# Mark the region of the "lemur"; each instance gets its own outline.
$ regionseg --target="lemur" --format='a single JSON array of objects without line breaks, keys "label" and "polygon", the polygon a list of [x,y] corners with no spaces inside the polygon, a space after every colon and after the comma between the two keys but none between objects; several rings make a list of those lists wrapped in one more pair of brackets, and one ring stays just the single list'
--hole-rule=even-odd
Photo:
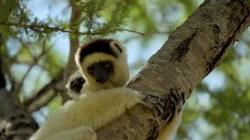
[{"label": "lemur", "polygon": [[[83,88],[85,96],[82,98],[64,106],[56,113],[50,117],[48,119],[45,123],[34,135],[30,140],[84,140],[97,140],[96,130],[122,115],[127,110],[138,104],[144,104],[143,99],[144,95],[139,93],[134,90],[124,87],[129,78],[129,73],[125,49],[122,46],[120,42],[112,39],[97,39],[92,41],[91,41],[78,49],[75,58],[76,63],[85,81]],[[160,134],[159,140],[168,140],[176,131],[179,125],[179,117],[175,117],[178,119],[175,119],[166,126]]]},{"label": "lemur", "polygon": [[88,91],[97,91],[105,89],[108,89],[116,87],[123,87],[129,79],[129,72],[126,53],[124,48],[123,48],[121,43],[115,40],[109,39],[96,39],[98,40],[91,41],[85,45],[80,48],[76,54],[76,63],[86,82],[84,86],[84,89]]},{"label": "lemur", "polygon": [[72,99],[78,99],[81,94],[82,93],[84,92],[83,88],[84,86],[85,80],[79,70],[75,71],[73,74],[72,73],[69,77],[67,81],[66,85],[65,85],[68,91],[69,92],[67,92]]}]

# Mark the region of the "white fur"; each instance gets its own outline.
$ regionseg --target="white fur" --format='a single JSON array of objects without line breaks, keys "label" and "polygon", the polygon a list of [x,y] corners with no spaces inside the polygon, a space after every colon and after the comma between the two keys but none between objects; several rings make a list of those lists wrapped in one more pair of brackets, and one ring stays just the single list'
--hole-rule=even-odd
[{"label": "white fur", "polygon": [[182,110],[181,112],[175,115],[172,121],[167,124],[166,123],[166,127],[165,125],[160,132],[159,137],[158,135],[158,140],[171,140],[173,139],[175,134],[181,123],[182,114]]},{"label": "white fur", "polygon": [[[117,118],[123,114],[127,109],[131,108],[140,102],[141,98],[139,94],[132,90],[127,88],[114,88],[112,89],[104,90],[95,92],[90,95],[86,96],[75,101],[72,101],[64,106],[58,111],[50,117],[48,119],[35,134],[30,140],[52,140],[53,137],[56,140],[57,136],[62,138],[64,140],[64,138],[60,136],[66,135],[68,137],[76,137],[74,135],[81,132],[81,129],[74,133],[73,129],[84,127],[83,131],[86,127],[95,130]],[[82,136],[79,136],[79,138],[73,140],[82,140]]]}]

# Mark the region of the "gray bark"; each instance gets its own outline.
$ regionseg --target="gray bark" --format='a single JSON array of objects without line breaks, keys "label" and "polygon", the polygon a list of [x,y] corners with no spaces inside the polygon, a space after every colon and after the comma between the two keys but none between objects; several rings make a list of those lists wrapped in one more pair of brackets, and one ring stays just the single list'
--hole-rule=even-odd
[{"label": "gray bark", "polygon": [[[4,73],[2,68],[3,64],[1,52],[2,52],[0,49],[0,101],[1,105],[0,112],[0,140],[27,140],[31,134],[32,135],[38,128],[38,126],[32,118],[31,116],[25,108],[20,104],[15,96],[15,94],[9,93],[11,92],[6,89],[6,81]],[[2,47],[1,41],[2,39],[0,35],[0,37],[0,48]]]},{"label": "gray bark", "polygon": [[38,128],[38,126],[26,109],[19,103],[15,99],[12,94],[5,90],[1,90],[0,93],[1,110],[0,111],[0,140],[27,140]]},{"label": "gray bark", "polygon": [[[137,106],[127,111],[126,113],[116,120],[98,130],[98,137],[103,140],[122,140],[149,139],[151,140],[156,139],[162,126],[166,125],[173,117],[176,112],[180,111],[187,98],[189,97],[193,88],[216,67],[219,61],[226,50],[246,28],[249,24],[249,4],[241,0],[206,0],[188,20],[169,36],[168,40],[156,54],[152,56],[145,67],[128,85],[128,87],[132,88],[148,96],[148,100],[151,100],[151,105],[157,107],[155,108],[150,108],[140,105]],[[161,109],[157,111],[156,108]]]}]

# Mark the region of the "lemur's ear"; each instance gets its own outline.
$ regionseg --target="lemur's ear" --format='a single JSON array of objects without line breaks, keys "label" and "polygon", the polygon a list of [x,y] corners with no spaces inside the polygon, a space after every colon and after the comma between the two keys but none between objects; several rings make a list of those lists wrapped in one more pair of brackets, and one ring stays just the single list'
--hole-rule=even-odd
[{"label": "lemur's ear", "polygon": [[119,53],[123,53],[123,49],[122,45],[119,41],[113,40],[110,42],[111,47],[112,47],[117,50],[118,50]]}]

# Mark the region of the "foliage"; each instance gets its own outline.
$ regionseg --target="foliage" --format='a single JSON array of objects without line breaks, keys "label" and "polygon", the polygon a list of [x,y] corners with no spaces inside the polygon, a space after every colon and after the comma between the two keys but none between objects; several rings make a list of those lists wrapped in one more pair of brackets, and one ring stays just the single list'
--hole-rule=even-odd
[{"label": "foliage", "polygon": [[[141,68],[148,56],[144,55],[148,50],[156,50],[156,46],[161,47],[161,42],[165,41],[169,33],[175,30],[180,24],[184,22],[191,13],[195,11],[201,1],[197,0],[155,0],[145,1],[141,0],[137,1],[129,0],[111,0],[61,1],[56,0],[48,1],[39,1],[35,2],[30,0],[4,0],[0,2],[0,13],[1,17],[0,21],[1,47],[1,52],[4,56],[4,69],[8,82],[8,88],[13,89],[18,95],[23,103],[28,107],[35,98],[35,94],[40,96],[39,92],[51,84],[63,71],[66,66],[69,48],[68,42],[69,38],[69,33],[74,34],[84,41],[87,37],[100,36],[111,36],[123,40],[128,46],[129,54],[136,58],[131,64],[131,71],[135,71]],[[250,139],[250,116],[248,107],[250,106],[250,78],[249,73],[250,69],[249,44],[250,46],[249,30],[239,39],[238,43],[229,50],[218,68],[210,75],[195,89],[191,98],[188,102],[184,113],[183,122],[178,134],[178,139],[184,139],[184,138],[209,140],[224,139],[236,139],[245,140]],[[70,2],[74,2],[81,10],[81,22],[79,30],[71,26],[70,20],[71,6]],[[61,96],[57,95],[53,100],[44,100],[50,102],[47,109],[54,111],[58,108]],[[54,92],[59,93],[63,92],[53,87],[42,94]],[[54,40],[59,40],[64,43],[59,43]],[[138,56],[131,55],[135,52]],[[146,55],[153,54],[151,51]],[[138,32],[142,33],[145,35],[138,34]],[[43,104],[46,108],[47,103]]]}]

